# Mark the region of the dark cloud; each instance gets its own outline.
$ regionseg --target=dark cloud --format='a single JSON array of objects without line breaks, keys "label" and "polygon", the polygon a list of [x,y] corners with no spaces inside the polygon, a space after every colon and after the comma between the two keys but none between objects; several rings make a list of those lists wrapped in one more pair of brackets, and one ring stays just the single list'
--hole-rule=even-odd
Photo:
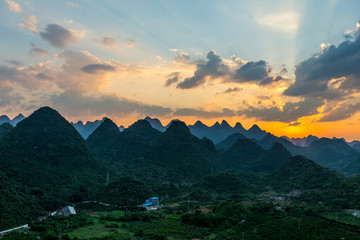
[{"label": "dark cloud", "polygon": [[13,83],[16,82],[28,88],[34,88],[35,86],[36,81],[34,81],[34,75],[32,75],[30,71],[26,71],[26,70],[13,67],[5,66],[0,66],[0,82],[9,82]]},{"label": "dark cloud", "polygon": [[13,87],[15,84],[19,85],[24,88],[32,90],[37,89],[44,87],[48,88],[49,86],[53,84],[52,81],[44,81],[44,79],[37,76],[43,74],[50,78],[46,80],[53,80],[52,70],[42,64],[37,65],[32,65],[26,68],[22,67],[20,68],[8,66],[3,66],[5,65],[0,66],[0,84],[2,84],[0,88],[4,86],[4,85]]},{"label": "dark cloud", "polygon": [[240,82],[238,83],[253,82],[261,85],[265,85],[284,80],[286,80],[287,79],[283,77],[278,75],[279,76],[270,76],[271,71],[272,71],[271,67],[267,66],[266,62],[262,60],[254,62],[248,62],[235,71],[234,77],[230,81]]},{"label": "dark cloud", "polygon": [[[272,68],[266,64],[266,62],[262,60],[254,62],[250,62],[244,63],[244,61],[233,57],[233,61],[240,67],[235,69],[224,63],[220,56],[215,54],[216,53],[212,50],[208,53],[205,61],[199,61],[196,65],[196,71],[194,72],[194,76],[187,78],[181,82],[178,83],[177,88],[186,89],[194,88],[204,84],[206,81],[210,81],[221,77],[223,82],[231,82],[244,83],[249,82],[260,85],[267,85],[281,81],[287,80],[287,78],[279,75],[270,76]],[[175,62],[180,62],[191,63],[189,57],[183,53],[179,53],[175,58]],[[284,74],[286,69],[284,68],[280,74]]]},{"label": "dark cloud", "polygon": [[23,65],[23,62],[22,62],[15,60],[8,60],[7,62],[15,66],[19,66]]},{"label": "dark cloud", "polygon": [[29,51],[29,55],[32,57],[43,57],[47,55],[48,53],[48,52],[40,48],[33,48]]},{"label": "dark cloud", "polygon": [[109,36],[107,36],[103,38],[101,42],[103,45],[109,48],[116,48],[117,46],[116,40],[113,38]]},{"label": "dark cloud", "polygon": [[185,89],[189,89],[194,88],[203,84],[206,82],[207,78],[214,79],[221,77],[225,77],[230,75],[230,70],[228,66],[224,64],[222,60],[219,55],[216,55],[214,51],[210,50],[206,58],[208,59],[204,62],[201,62],[197,64],[197,68],[195,72],[193,77],[187,78],[181,82],[177,84],[177,88]]},{"label": "dark cloud", "polygon": [[229,88],[223,92],[225,94],[229,93],[238,92],[244,89],[236,87],[235,87],[233,88]]},{"label": "dark cloud", "polygon": [[82,71],[87,73],[90,74],[96,74],[104,72],[110,72],[115,71],[115,67],[112,66],[108,64],[90,64],[81,68]]},{"label": "dark cloud", "polygon": [[325,48],[318,54],[300,63],[296,66],[295,75],[296,76],[295,83],[285,90],[284,94],[290,96],[311,96],[324,98],[328,99],[341,98],[351,93],[360,91],[360,38],[358,37],[353,41],[347,41],[343,42],[337,47],[332,45]]},{"label": "dark cloud", "polygon": [[253,81],[257,81],[262,79],[267,78],[268,74],[270,71],[266,66],[266,62],[262,60],[261,61],[255,62],[249,62],[242,66],[237,70],[236,69],[236,73],[235,77],[239,79],[240,83],[242,81],[246,82]]},{"label": "dark cloud", "polygon": [[147,104],[127,99],[114,94],[96,96],[88,95],[84,95],[78,92],[66,91],[63,93],[58,95],[54,95],[51,97],[52,105],[57,109],[72,115],[72,116],[85,115],[102,115],[102,114],[110,116],[126,117],[130,114],[137,114],[141,117],[151,115],[164,116],[171,113],[173,111],[169,108],[165,108],[160,106]]},{"label": "dark cloud", "polygon": [[356,103],[358,104],[344,104],[334,110],[331,111],[320,120],[322,122],[330,122],[334,121],[343,120],[349,118],[355,114],[356,113],[360,111],[360,103]]},{"label": "dark cloud", "polygon": [[352,36],[352,31],[346,31],[343,35],[343,36],[346,40],[350,40],[354,38],[353,34]]},{"label": "dark cloud", "polygon": [[180,81],[180,73],[178,72],[174,72],[168,75],[167,76],[168,79],[166,81],[164,85],[164,87],[168,87],[174,83],[176,83]]},{"label": "dark cloud", "polygon": [[300,122],[291,122],[291,123],[287,125],[289,126],[297,126],[301,124]]},{"label": "dark cloud", "polygon": [[237,114],[235,111],[225,108],[221,111],[207,111],[199,109],[185,108],[180,108],[182,109],[178,109],[172,114],[175,116],[192,116],[200,118],[212,118],[229,117],[233,117],[237,115]]},{"label": "dark cloud", "polygon": [[288,72],[287,68],[283,67],[280,72],[280,74],[286,74]]},{"label": "dark cloud", "polygon": [[289,102],[284,105],[282,109],[277,107],[263,108],[258,108],[250,106],[246,109],[242,110],[237,113],[240,115],[244,115],[249,118],[254,117],[260,120],[265,121],[291,122],[295,121],[299,118],[305,116],[310,116],[318,113],[317,108],[323,105],[323,102],[317,99],[310,99],[310,98],[299,102],[293,103]]},{"label": "dark cloud", "polygon": [[69,44],[74,41],[82,37],[81,36],[80,34],[77,34],[73,31],[65,28],[57,24],[48,24],[45,30],[46,31],[40,32],[40,36],[45,40],[49,42],[53,47],[60,48],[64,48]]}]

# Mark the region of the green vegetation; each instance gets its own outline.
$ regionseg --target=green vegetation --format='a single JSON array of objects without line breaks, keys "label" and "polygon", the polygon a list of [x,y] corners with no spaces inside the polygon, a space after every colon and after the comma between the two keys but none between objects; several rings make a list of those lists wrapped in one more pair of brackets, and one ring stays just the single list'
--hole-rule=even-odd
[{"label": "green vegetation", "polygon": [[[261,141],[256,142],[237,134],[218,144],[219,152],[208,138],[200,139],[192,135],[184,122],[173,121],[164,133],[154,130],[147,121],[140,120],[122,132],[110,119],[106,119],[85,142],[70,124],[53,109],[45,107],[40,109],[4,134],[0,142],[0,229],[28,223],[31,228],[29,232],[23,230],[4,235],[5,239],[119,239],[246,239],[360,239],[360,218],[351,215],[350,209],[360,209],[360,177],[347,177],[319,165],[313,161],[302,156],[292,156],[276,136],[269,134]],[[342,149],[328,152],[342,157],[347,150],[356,151],[335,140],[322,140],[312,144],[308,149],[319,149],[318,154],[325,151],[327,144],[334,144]],[[67,205],[74,205],[78,214],[71,216],[52,216],[36,222],[38,216],[47,214],[44,210],[52,211]],[[137,206],[153,195],[160,198],[161,210],[148,211]],[[342,158],[335,161],[331,156],[332,166],[351,166]],[[267,145],[266,151],[260,144]]]},{"label": "green vegetation", "polygon": [[8,178],[5,174],[0,171],[0,230],[6,229],[12,226],[25,224],[27,222],[36,218],[36,216],[44,212],[43,208],[38,204],[35,197],[28,193],[24,193],[24,189],[16,184],[15,182]]},{"label": "green vegetation", "polygon": [[10,124],[8,123],[4,123],[0,125],[0,140],[10,132],[13,128],[14,127]]}]

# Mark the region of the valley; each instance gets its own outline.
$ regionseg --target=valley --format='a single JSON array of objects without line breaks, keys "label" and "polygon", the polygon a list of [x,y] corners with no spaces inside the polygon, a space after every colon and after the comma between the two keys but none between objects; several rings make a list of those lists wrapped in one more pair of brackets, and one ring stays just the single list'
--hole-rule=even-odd
[{"label": "valley", "polygon": [[[277,137],[256,127],[246,130],[237,125],[233,128],[224,121],[214,127],[204,127],[199,121],[192,127],[178,120],[163,128],[160,122],[150,118],[139,120],[129,127],[122,130],[110,118],[104,118],[99,125],[86,139],[64,118],[53,108],[43,107],[13,126],[8,123],[0,124],[0,187],[0,231],[29,223],[30,229],[3,234],[2,239],[308,239],[360,239],[360,219],[357,213],[360,208],[360,177],[360,152],[350,144],[340,139],[314,138],[305,146],[296,145],[286,138]],[[76,209],[76,214],[69,216],[48,216],[52,211],[69,205]],[[153,196],[160,198],[160,209],[150,211],[141,206],[145,200]],[[44,220],[39,220],[40,216],[47,216]]]}]

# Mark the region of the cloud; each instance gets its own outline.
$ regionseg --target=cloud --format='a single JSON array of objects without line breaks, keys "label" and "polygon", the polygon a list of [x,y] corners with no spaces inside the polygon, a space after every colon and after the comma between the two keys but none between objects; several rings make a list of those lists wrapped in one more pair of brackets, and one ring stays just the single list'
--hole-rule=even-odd
[{"label": "cloud", "polygon": [[179,52],[174,58],[174,61],[180,63],[184,63],[189,64],[190,62],[190,56],[188,54],[183,52]]},{"label": "cloud", "polygon": [[32,48],[29,52],[29,55],[32,57],[43,57],[49,54],[48,53],[48,52],[40,48],[37,48],[36,47]]},{"label": "cloud", "polygon": [[281,76],[277,76],[271,77],[269,75],[271,72],[271,67],[268,67],[265,61],[261,60],[260,61],[254,62],[247,62],[247,63],[236,70],[234,78],[231,80],[233,81],[241,83],[250,82],[256,82],[261,85],[266,85],[271,83],[280,81],[285,80],[285,78]]},{"label": "cloud", "polygon": [[13,65],[18,67],[19,66],[23,65],[23,62],[15,60],[8,60],[7,62]]},{"label": "cloud", "polygon": [[222,60],[219,55],[216,55],[214,51],[210,50],[206,57],[207,59],[206,61],[198,63],[196,71],[194,72],[194,76],[189,78],[184,79],[182,82],[178,83],[177,88],[185,89],[189,89],[194,88],[203,84],[206,82],[207,78],[214,79],[221,77],[225,77],[230,75],[230,70],[228,66],[224,64]]},{"label": "cloud", "polygon": [[289,126],[297,126],[301,124],[301,122],[291,122],[291,123],[287,125]]},{"label": "cloud", "polygon": [[87,73],[90,74],[98,74],[104,72],[110,72],[115,71],[115,68],[112,66],[108,64],[90,64],[81,68],[82,71]]},{"label": "cloud", "polygon": [[164,116],[169,114],[173,111],[169,108],[165,108],[157,105],[152,105],[139,102],[128,99],[117,95],[118,94],[94,95],[86,95],[77,93],[70,90],[58,95],[54,95],[51,97],[52,105],[61,111],[65,111],[70,114],[74,116],[81,115],[103,115],[124,117],[130,114],[137,114],[141,117],[151,115]]},{"label": "cloud", "polygon": [[166,81],[164,85],[164,87],[168,87],[174,83],[175,83],[179,82],[181,78],[180,77],[180,73],[178,72],[174,72],[168,75],[167,76],[168,79]]},{"label": "cloud", "polygon": [[133,39],[125,39],[122,43],[128,48],[132,48],[135,44],[135,40]]},{"label": "cloud", "polygon": [[242,88],[235,87],[233,88],[229,88],[222,93],[226,94],[229,93],[238,92],[242,90]]},{"label": "cloud", "polygon": [[79,5],[75,3],[71,2],[66,2],[66,4],[72,7],[79,7]]},{"label": "cloud", "polygon": [[336,47],[337,46],[332,45],[324,47],[320,53],[299,63],[296,67],[295,74],[295,83],[285,90],[284,94],[290,96],[308,96],[319,97],[327,99],[341,98],[355,92],[360,92],[360,69],[359,65],[360,53],[360,38],[356,37],[355,41],[345,41]]},{"label": "cloud", "polygon": [[73,30],[67,29],[57,24],[48,24],[45,30],[46,31],[40,32],[40,36],[45,40],[49,42],[53,47],[60,48],[64,48],[72,42],[73,42],[83,37],[83,35],[79,33],[77,33]]},{"label": "cloud", "polygon": [[273,30],[289,34],[295,34],[297,31],[299,27],[300,19],[300,15],[297,13],[292,12],[288,12],[286,13],[276,13],[263,16],[259,17],[256,18],[256,20],[259,24],[269,28]]},{"label": "cloud", "polygon": [[[253,62],[248,62],[233,56],[231,60],[222,60],[219,55],[216,55],[214,51],[210,50],[205,60],[199,60],[196,65],[196,69],[193,76],[185,79],[177,84],[177,88],[184,89],[191,89],[203,85],[208,81],[212,81],[216,79],[221,79],[222,83],[236,82],[237,83],[251,83],[264,86],[283,81],[288,81],[287,78],[280,75],[271,76],[272,68],[266,64],[266,62],[262,60]],[[190,63],[190,57],[181,51],[180,53],[175,56],[175,62]],[[278,74],[284,74],[286,69],[285,68]]]},{"label": "cloud", "polygon": [[319,113],[317,109],[324,104],[323,102],[317,99],[310,99],[310,98],[295,103],[287,102],[281,109],[278,107],[261,108],[257,108],[250,105],[247,109],[241,110],[237,113],[240,115],[244,115],[249,118],[253,117],[263,121],[269,121],[290,122],[294,122],[299,118],[305,116],[310,116]]},{"label": "cloud", "polygon": [[169,51],[174,52],[180,52],[184,51],[181,49],[178,49],[172,48],[174,49],[169,49]]},{"label": "cloud", "polygon": [[21,23],[20,23],[17,25],[31,32],[36,34],[37,32],[36,27],[37,29],[37,18],[33,15],[24,15],[24,18],[23,18]]},{"label": "cloud", "polygon": [[237,113],[235,111],[225,108],[221,111],[206,111],[201,109],[183,108],[179,108],[181,109],[177,109],[173,114],[175,116],[192,116],[200,118],[213,118],[228,117],[232,117],[237,116]]},{"label": "cloud", "polygon": [[355,32],[352,30],[346,30],[343,34],[343,35],[346,40],[350,40],[354,38],[353,33]]},{"label": "cloud", "polygon": [[334,121],[343,120],[349,118],[355,114],[355,113],[360,112],[360,103],[355,103],[357,104],[344,104],[334,110],[330,111],[329,114],[325,115],[324,117],[320,119],[320,122],[330,122]]},{"label": "cloud", "polygon": [[57,75],[56,83],[60,88],[65,89],[72,89],[81,92],[91,90],[99,90],[100,88],[108,83],[106,76],[109,72],[100,72],[101,75],[97,74],[89,74],[83,71],[82,69],[84,66],[98,64],[106,64],[96,57],[89,52],[85,51],[77,52],[68,50],[64,50],[57,56],[65,62],[61,67],[63,69]]},{"label": "cloud", "polygon": [[102,40],[101,42],[103,46],[104,45],[105,47],[112,48],[116,48],[117,46],[116,40],[113,38],[109,36],[105,36]]},{"label": "cloud", "polygon": [[8,6],[10,10],[16,13],[20,13],[22,12],[21,7],[19,4],[13,1],[9,0],[5,0],[5,2]]},{"label": "cloud", "polygon": [[18,93],[13,92],[14,89],[11,87],[6,83],[0,81],[0,107],[11,106],[15,106],[21,104],[21,103],[24,99],[24,97]]},{"label": "cloud", "polygon": [[143,70],[138,65],[122,63],[114,60],[108,61],[101,61],[99,58],[87,51],[83,51],[79,52],[67,50],[63,50],[57,57],[63,60],[65,62],[61,67],[61,71],[57,73],[56,84],[62,89],[69,90],[71,89],[75,91],[84,92],[88,91],[99,90],[110,83],[110,77],[116,75],[129,73],[134,74],[140,73]]}]

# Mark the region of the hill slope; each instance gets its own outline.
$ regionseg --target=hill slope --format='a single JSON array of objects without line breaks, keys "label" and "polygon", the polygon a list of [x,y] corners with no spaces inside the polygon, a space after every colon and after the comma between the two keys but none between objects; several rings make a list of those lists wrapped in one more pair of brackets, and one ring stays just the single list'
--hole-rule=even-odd
[{"label": "hill slope", "polygon": [[293,189],[310,189],[323,188],[330,184],[335,184],[340,183],[343,179],[343,177],[337,173],[332,171],[317,164],[313,161],[302,156],[296,156],[291,158],[283,165],[271,175],[269,177],[269,182],[277,189],[284,191],[289,191]]},{"label": "hill slope", "polygon": [[28,186],[31,189],[39,189],[38,196],[47,207],[54,208],[57,201],[78,201],[85,195],[90,186],[94,186],[99,182],[105,182],[105,169],[93,152],[89,149],[85,142],[75,129],[56,111],[48,107],[43,107],[36,111],[30,116],[21,122],[8,134],[3,138],[0,144],[0,167],[8,176],[20,184]]}]

